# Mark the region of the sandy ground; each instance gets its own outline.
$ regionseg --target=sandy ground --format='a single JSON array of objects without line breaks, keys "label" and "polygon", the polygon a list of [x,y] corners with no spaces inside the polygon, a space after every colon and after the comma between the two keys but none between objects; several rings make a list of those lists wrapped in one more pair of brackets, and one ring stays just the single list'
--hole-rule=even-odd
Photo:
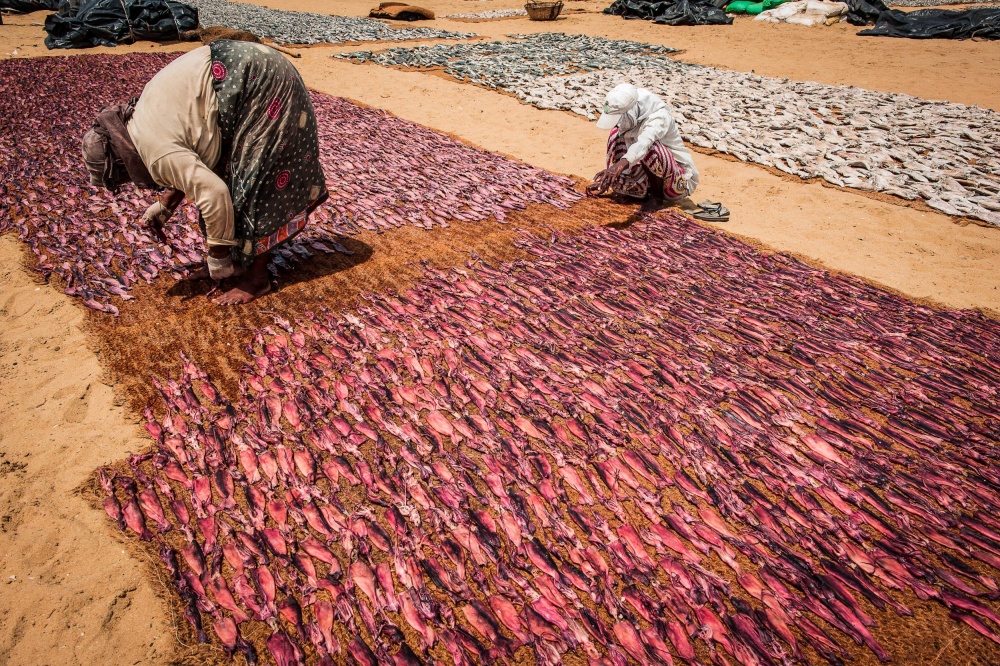
[{"label": "sandy ground", "polygon": [[118,536],[108,529],[104,515],[92,509],[77,491],[97,466],[110,463],[146,446],[115,400],[112,388],[101,381],[99,358],[89,350],[80,326],[85,314],[68,297],[36,282],[21,266],[21,248],[15,237],[0,238],[0,478],[0,664],[42,664],[157,663],[172,652],[175,640],[154,586]]},{"label": "sandy ground", "polygon": [[[81,308],[53,288],[37,284],[21,267],[17,240],[8,236],[0,243],[0,500],[0,665],[168,663],[185,651],[176,644],[168,608],[156,598],[158,583],[113,533],[102,513],[90,509],[77,491],[95,468],[145,446],[133,414],[114,403],[124,399],[122,388],[103,385],[100,358],[87,348]],[[959,224],[947,217],[850,192],[781,177],[754,166],[698,154],[703,183],[694,199],[723,200],[733,213],[728,232],[944,305],[1000,311],[1000,230]],[[549,24],[517,19],[473,23],[439,19],[434,25],[498,38],[515,32],[564,31],[656,42],[684,49],[678,59],[767,75],[854,85],[1000,109],[1000,43],[901,40],[857,37],[853,25],[818,28],[764,24],[738,18],[734,26],[671,28],[597,14],[603,3],[570,1],[568,7],[588,10]],[[335,61],[329,54],[360,47],[301,48],[302,58],[294,60],[311,88],[375,106],[481,146],[557,172],[588,178],[601,167],[605,136],[585,120],[568,113],[540,111],[503,95],[429,75]],[[44,50],[41,13],[7,18],[0,28],[0,58],[71,54]],[[307,0],[262,3],[275,7],[364,16],[374,3],[351,0],[318,3]],[[510,0],[435,0],[423,4],[441,15],[518,6]],[[187,50],[193,45],[141,45],[87,52]],[[937,663],[964,663],[958,651],[946,648]]]}]

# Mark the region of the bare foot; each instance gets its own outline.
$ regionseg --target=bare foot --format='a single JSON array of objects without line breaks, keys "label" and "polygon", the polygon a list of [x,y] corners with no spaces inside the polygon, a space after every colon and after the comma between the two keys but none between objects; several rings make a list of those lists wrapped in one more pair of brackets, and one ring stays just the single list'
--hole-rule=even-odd
[{"label": "bare foot", "polygon": [[271,287],[269,283],[256,292],[245,289],[240,286],[235,287],[217,297],[212,299],[215,304],[224,306],[242,304],[248,303],[271,292]]},{"label": "bare foot", "polygon": [[[189,269],[181,281],[189,282],[193,281],[206,280],[212,278],[206,265],[202,265],[195,268]],[[237,265],[236,264],[234,276],[239,276],[243,274],[244,270],[241,266]]]},{"label": "bare foot", "polygon": [[213,299],[213,302],[219,305],[234,305],[248,303],[271,292],[271,283],[267,272],[268,254],[264,254],[256,257],[247,271],[242,274],[231,289]]}]

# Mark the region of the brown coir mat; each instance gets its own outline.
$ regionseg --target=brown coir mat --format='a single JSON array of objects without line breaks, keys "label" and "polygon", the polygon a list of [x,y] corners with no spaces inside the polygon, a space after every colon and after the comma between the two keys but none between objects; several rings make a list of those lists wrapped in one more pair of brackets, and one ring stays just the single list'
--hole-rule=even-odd
[{"label": "brown coir mat", "polygon": [[356,306],[363,294],[401,291],[421,278],[424,262],[439,268],[460,266],[476,257],[492,263],[525,257],[511,242],[520,228],[544,236],[554,230],[573,232],[593,224],[621,224],[635,218],[636,205],[619,205],[604,199],[585,199],[565,212],[542,204],[512,214],[504,225],[492,220],[473,223],[454,223],[448,228],[429,231],[408,227],[381,234],[366,232],[339,240],[352,254],[318,254],[272,283],[277,287],[272,293],[248,305],[221,309],[204,296],[211,287],[208,282],[192,283],[177,282],[167,276],[151,285],[136,286],[134,300],[119,304],[120,316],[116,318],[97,313],[87,319],[103,364],[121,396],[137,413],[153,402],[156,392],[148,379],[170,376],[176,369],[181,350],[208,373],[230,394],[235,392],[241,368],[250,360],[245,349],[255,331],[272,323],[275,315],[290,319],[325,307],[336,311]]}]

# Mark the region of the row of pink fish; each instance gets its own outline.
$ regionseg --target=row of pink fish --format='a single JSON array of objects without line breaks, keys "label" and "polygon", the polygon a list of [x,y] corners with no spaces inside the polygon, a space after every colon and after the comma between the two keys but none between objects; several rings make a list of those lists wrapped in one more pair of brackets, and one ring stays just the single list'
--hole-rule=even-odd
[{"label": "row of pink fish", "polygon": [[396,296],[374,295],[355,313],[315,312],[256,332],[237,400],[230,401],[186,358],[177,376],[157,382],[166,407],[162,419],[146,414],[155,449],[131,459],[127,474],[104,474],[108,513],[126,530],[156,543],[196,632],[251,662],[260,657],[245,636],[264,634],[267,655],[277,664],[560,663],[574,658],[596,664],[806,664],[806,647],[837,665],[868,649],[883,661],[894,657],[878,639],[880,621],[913,614],[900,591],[946,606],[951,617],[998,644],[1000,448],[1000,325],[978,313],[928,309],[853,279],[829,274],[782,255],[767,255],[680,217],[665,215],[619,230],[600,228],[548,240],[525,235],[519,242],[533,259],[494,267],[474,259],[464,270],[429,271],[420,285]]}]

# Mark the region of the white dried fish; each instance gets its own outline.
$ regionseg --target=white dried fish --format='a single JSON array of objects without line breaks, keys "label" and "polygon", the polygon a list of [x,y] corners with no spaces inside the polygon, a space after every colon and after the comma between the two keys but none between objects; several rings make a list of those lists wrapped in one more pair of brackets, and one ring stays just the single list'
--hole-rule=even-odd
[{"label": "white dried fish", "polygon": [[304,44],[376,41],[392,41],[441,38],[458,39],[477,36],[473,33],[462,33],[426,28],[407,28],[393,29],[374,19],[277,10],[249,3],[220,0],[185,0],[198,9],[200,23],[204,26],[219,26],[248,31],[260,37],[266,37],[282,44]]},{"label": "white dried fish", "polygon": [[607,91],[624,80],[657,93],[673,108],[685,140],[696,146],[711,149],[804,178],[821,178],[835,185],[891,194],[911,201],[921,197],[946,214],[970,217],[1000,226],[1000,116],[989,109],[877,91],[776,78],[679,62],[665,56],[672,50],[647,44],[574,35],[541,34],[503,41],[344,54],[340,56],[387,65],[440,68],[459,79],[506,90],[538,108],[568,110],[595,120]]},{"label": "white dried fish", "polygon": [[498,9],[475,13],[463,13],[447,15],[443,18],[458,19],[490,19],[514,17],[523,16],[527,16],[527,11],[523,9]]}]

